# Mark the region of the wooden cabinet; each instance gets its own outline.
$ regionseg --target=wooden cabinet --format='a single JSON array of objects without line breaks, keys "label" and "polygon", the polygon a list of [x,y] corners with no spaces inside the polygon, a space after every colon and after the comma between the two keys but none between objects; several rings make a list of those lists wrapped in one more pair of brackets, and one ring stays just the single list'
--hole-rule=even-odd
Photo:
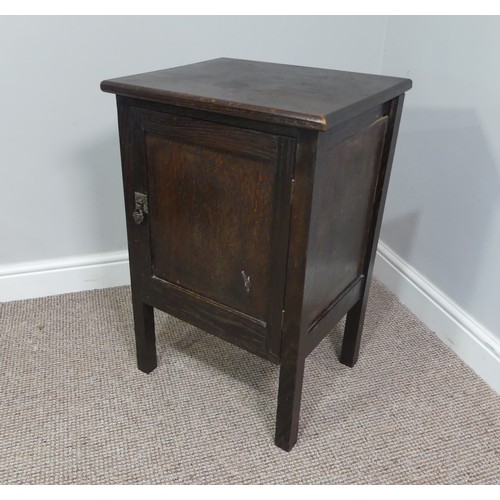
[{"label": "wooden cabinet", "polygon": [[341,361],[351,367],[357,359],[371,275],[404,95],[411,86],[411,80],[379,76],[222,58],[187,66],[104,81],[100,88],[117,96],[138,366],[147,373],[156,367],[153,307],[160,309],[280,365],[276,444],[287,451],[296,443],[304,362],[307,356],[341,318],[347,314]]}]

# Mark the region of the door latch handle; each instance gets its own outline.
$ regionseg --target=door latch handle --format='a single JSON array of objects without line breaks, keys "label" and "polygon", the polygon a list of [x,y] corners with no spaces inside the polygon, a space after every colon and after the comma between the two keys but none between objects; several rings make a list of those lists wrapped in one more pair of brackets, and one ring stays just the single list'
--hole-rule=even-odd
[{"label": "door latch handle", "polygon": [[135,192],[135,208],[132,215],[135,224],[140,224],[144,221],[145,214],[148,214],[148,200],[147,195],[143,194],[144,193]]}]

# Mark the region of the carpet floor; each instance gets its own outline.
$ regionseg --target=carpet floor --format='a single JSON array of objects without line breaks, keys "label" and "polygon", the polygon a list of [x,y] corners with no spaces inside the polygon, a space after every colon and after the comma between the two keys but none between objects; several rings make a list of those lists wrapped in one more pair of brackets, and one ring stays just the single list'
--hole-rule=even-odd
[{"label": "carpet floor", "polygon": [[307,359],[298,443],[290,454],[274,446],[273,439],[279,367],[160,312],[156,312],[159,365],[149,376],[136,370],[130,290],[123,287],[0,304],[0,484],[453,484],[498,484],[500,480],[500,398],[386,289],[375,281],[372,287],[360,357],[357,365],[351,369],[337,362],[343,326],[339,324]]}]

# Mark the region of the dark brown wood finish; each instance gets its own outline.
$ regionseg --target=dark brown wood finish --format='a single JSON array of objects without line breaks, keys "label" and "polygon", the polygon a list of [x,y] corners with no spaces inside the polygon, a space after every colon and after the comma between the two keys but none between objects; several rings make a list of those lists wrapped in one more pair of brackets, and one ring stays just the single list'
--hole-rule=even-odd
[{"label": "dark brown wood finish", "polygon": [[307,355],[316,347],[346,313],[351,310],[360,299],[364,290],[365,276],[360,276],[355,280],[341,293],[335,299],[309,327],[306,337],[306,351]]},{"label": "dark brown wood finish", "polygon": [[128,98],[127,101],[131,107],[144,110],[175,115],[180,115],[208,122],[219,123],[244,129],[249,129],[286,137],[291,137],[296,138],[300,129],[283,125],[249,119],[243,119],[230,115],[220,114],[198,109],[188,108],[158,102],[136,99],[138,98]]},{"label": "dark brown wood finish", "polygon": [[377,109],[373,114],[373,121],[368,126],[364,126],[363,120],[354,120],[362,124],[339,143],[335,143],[336,130],[332,129],[321,136],[318,146],[311,228],[309,235],[307,275],[305,285],[304,312],[308,325],[312,324],[363,271],[363,259],[368,234],[375,188],[378,176],[388,117],[379,114]]},{"label": "dark brown wood finish", "polygon": [[176,116],[161,116],[162,124],[144,119],[144,125],[148,172],[148,189],[150,209],[151,245],[154,275],[252,317],[266,321],[270,285],[272,224],[274,197],[278,166],[278,137],[272,135]]},{"label": "dark brown wood finish", "polygon": [[222,58],[192,65],[102,82],[101,89],[117,94],[138,367],[148,373],[156,367],[153,307],[160,309],[280,365],[275,443],[289,451],[297,440],[305,358],[347,312],[341,361],[352,366],[357,358],[372,271],[404,94],[412,85],[405,79]]},{"label": "dark brown wood finish", "polygon": [[[138,366],[141,371],[148,373],[157,367],[153,308],[144,301],[144,286],[150,276],[151,263],[149,247],[149,233],[147,224],[139,225],[134,224],[131,217],[127,217],[127,230],[129,259],[136,344]],[[125,205],[126,215],[131,215],[135,208],[135,191],[145,191],[146,179],[145,164],[141,161],[140,148],[136,148],[138,135],[141,131],[137,126],[137,116],[133,109],[128,106],[125,98],[117,96],[118,117]]]},{"label": "dark brown wood finish", "polygon": [[354,366],[358,358],[362,332],[373,270],[385,203],[387,195],[390,176],[404,100],[404,94],[391,102],[389,118],[389,126],[385,141],[375,198],[372,203],[371,221],[368,234],[363,269],[365,280],[362,297],[347,314],[340,361],[350,367]]},{"label": "dark brown wood finish", "polygon": [[158,102],[202,110],[295,127],[325,130],[355,116],[408,90],[411,86],[411,81],[407,79],[333,70],[224,58],[220,58],[189,65],[104,81],[101,85],[102,91]]},{"label": "dark brown wood finish", "polygon": [[290,229],[290,234],[282,341],[281,342],[281,359],[275,441],[276,445],[287,451],[291,450],[297,439],[303,375],[306,355],[306,346],[305,339],[307,328],[303,315],[303,297],[306,272],[307,249],[314,181],[314,170],[317,141],[317,132],[303,131],[298,140],[296,165],[294,174],[295,182]]}]

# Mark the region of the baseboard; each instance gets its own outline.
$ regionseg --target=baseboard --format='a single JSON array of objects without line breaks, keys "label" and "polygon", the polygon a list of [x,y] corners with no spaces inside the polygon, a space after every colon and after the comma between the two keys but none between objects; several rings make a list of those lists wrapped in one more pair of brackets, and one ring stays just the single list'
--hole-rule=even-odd
[{"label": "baseboard", "polygon": [[490,332],[476,321],[461,308],[417,271],[380,241],[378,249],[374,272],[375,276],[396,295],[401,302],[405,305],[420,319],[446,344],[485,381],[500,395],[500,341]]},{"label": "baseboard", "polygon": [[125,285],[130,283],[130,278],[128,262],[128,252],[114,252],[76,257],[39,261],[0,267],[0,302],[25,299],[88,290]]}]

